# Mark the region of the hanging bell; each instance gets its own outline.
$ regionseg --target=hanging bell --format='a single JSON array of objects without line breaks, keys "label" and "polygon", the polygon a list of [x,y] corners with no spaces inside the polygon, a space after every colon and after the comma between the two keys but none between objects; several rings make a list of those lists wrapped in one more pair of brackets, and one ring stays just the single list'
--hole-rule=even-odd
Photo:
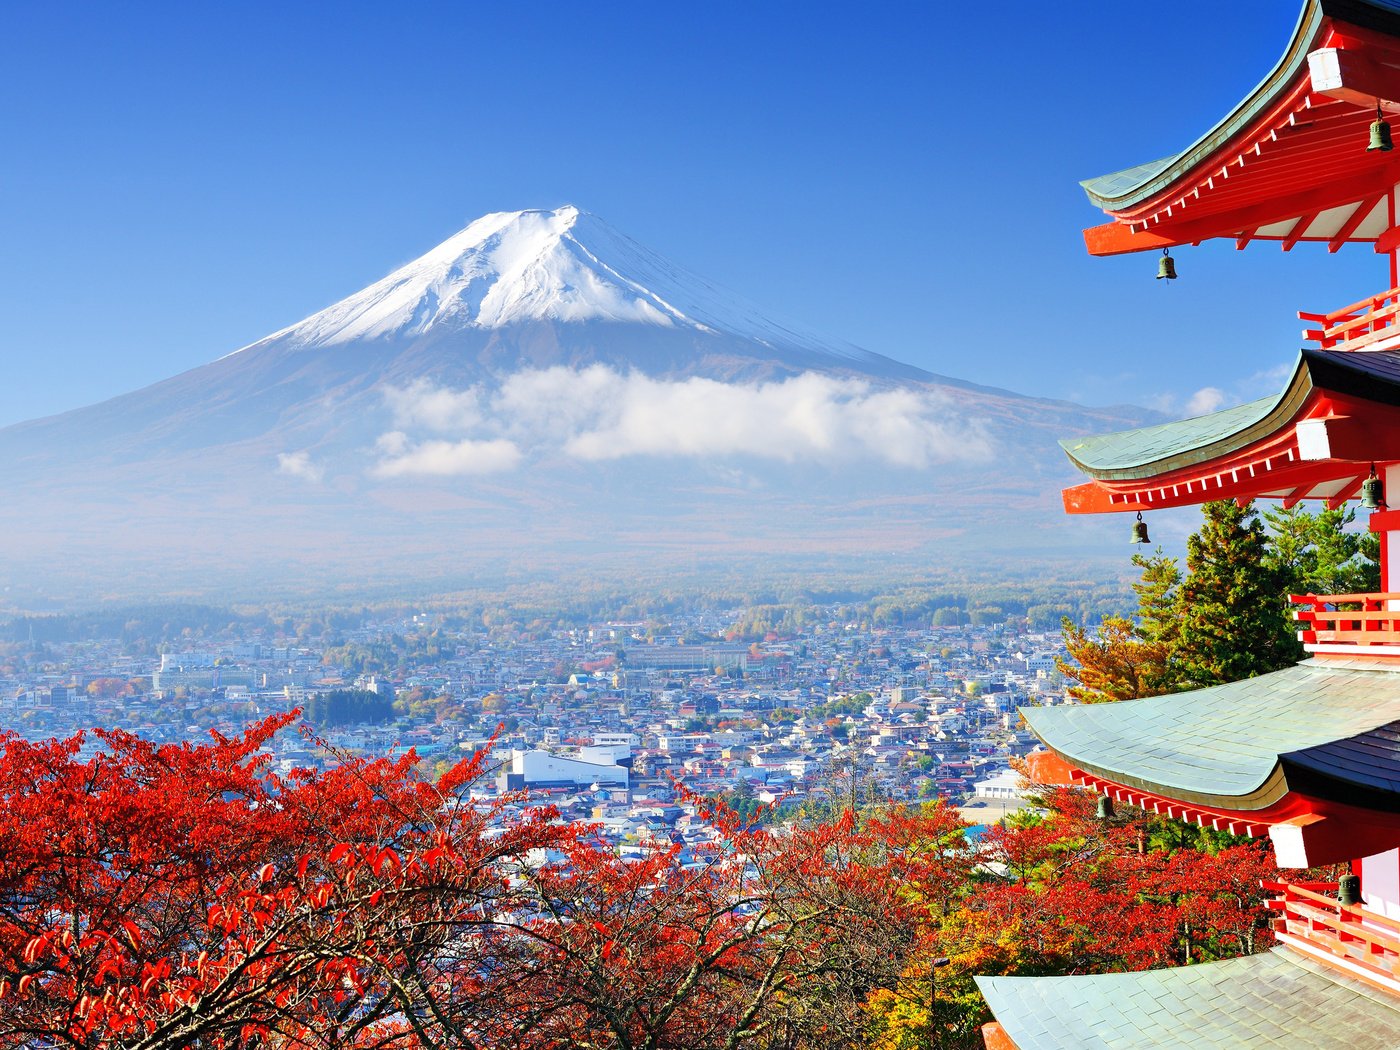
[{"label": "hanging bell", "polygon": [[1364,480],[1361,490],[1361,504],[1363,509],[1370,511],[1381,510],[1385,505],[1384,484],[1377,474],[1373,463],[1369,477]]},{"label": "hanging bell", "polygon": [[1132,527],[1132,538],[1131,543],[1136,544],[1147,544],[1151,542],[1148,535],[1148,529],[1140,511],[1137,514],[1137,518]]},{"label": "hanging bell", "polygon": [[1376,119],[1370,126],[1370,143],[1367,148],[1368,152],[1373,151],[1389,152],[1393,149],[1390,124],[1383,119],[1379,101],[1377,107]]},{"label": "hanging bell", "polygon": [[1096,818],[1101,821],[1110,821],[1115,815],[1114,807],[1112,799],[1106,795],[1100,795],[1097,801]]},{"label": "hanging bell", "polygon": [[1159,260],[1159,270],[1156,279],[1176,280],[1177,276],[1174,265],[1174,260],[1170,255],[1168,249],[1163,249],[1162,257]]},{"label": "hanging bell", "polygon": [[1344,906],[1348,905],[1353,906],[1362,904],[1360,877],[1354,874],[1345,874],[1338,880],[1338,903]]}]

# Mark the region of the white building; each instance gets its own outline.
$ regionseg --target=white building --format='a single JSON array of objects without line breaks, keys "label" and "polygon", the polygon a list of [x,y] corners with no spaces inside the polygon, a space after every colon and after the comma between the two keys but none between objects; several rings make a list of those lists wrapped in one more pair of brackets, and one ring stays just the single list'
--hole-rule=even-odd
[{"label": "white building", "polygon": [[992,799],[1017,800],[1023,798],[1019,787],[1020,775],[1011,770],[1002,770],[990,778],[974,782],[974,797]]},{"label": "white building", "polygon": [[568,787],[585,787],[595,784],[628,787],[630,770],[621,764],[606,764],[563,757],[547,751],[512,749],[509,761],[504,763],[498,776],[498,788],[504,792],[531,788]]}]

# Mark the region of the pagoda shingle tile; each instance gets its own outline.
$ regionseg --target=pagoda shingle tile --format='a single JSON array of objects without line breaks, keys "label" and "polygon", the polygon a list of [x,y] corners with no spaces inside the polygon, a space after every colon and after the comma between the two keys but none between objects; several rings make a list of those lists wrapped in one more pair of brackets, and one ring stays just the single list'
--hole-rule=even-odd
[{"label": "pagoda shingle tile", "polygon": [[1289,429],[1313,389],[1333,390],[1389,405],[1400,405],[1400,351],[1390,350],[1363,353],[1335,350],[1302,350],[1291,377],[1282,393],[1197,417],[1120,432],[1063,439],[1060,444],[1077,467],[1094,478],[1105,480],[1145,479],[1231,455],[1264,438]]},{"label": "pagoda shingle tile", "polygon": [[1186,450],[1219,442],[1264,419],[1280,399],[1274,395],[1207,415],[1126,431],[1063,440],[1059,443],[1078,465],[1097,474],[1130,468],[1164,459]]},{"label": "pagoda shingle tile", "polygon": [[1065,1050],[1070,1047],[1127,1050],[1150,1047],[1225,1047],[1243,1050],[1283,1046],[1304,1050],[1346,1046],[1353,1050],[1391,1050],[1400,1045],[1400,1003],[1288,949],[1278,948],[1262,954],[1228,961],[1146,972],[1046,978],[982,977],[976,980],[997,1018],[1020,1050]]},{"label": "pagoda shingle tile", "polygon": [[1240,682],[1178,694],[1110,704],[1021,709],[1029,725],[1048,745],[1078,767],[1106,779],[1207,806],[1233,803],[1232,808],[1262,808],[1277,800],[1296,781],[1318,791],[1320,782],[1338,782],[1374,792],[1400,793],[1400,673],[1375,662],[1342,664],[1313,661]]}]

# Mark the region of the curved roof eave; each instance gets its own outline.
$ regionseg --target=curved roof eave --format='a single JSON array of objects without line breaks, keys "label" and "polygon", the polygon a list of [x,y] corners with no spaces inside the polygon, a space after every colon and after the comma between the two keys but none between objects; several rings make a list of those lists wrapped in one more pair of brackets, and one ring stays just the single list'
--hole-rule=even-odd
[{"label": "curved roof eave", "polygon": [[1369,758],[1382,738],[1400,751],[1400,735],[1389,730],[1400,717],[1400,671],[1361,662],[1331,663],[1309,661],[1270,674],[1193,691],[1119,703],[1020,709],[1031,729],[1064,760],[1094,776],[1193,805],[1239,812],[1267,809],[1281,801],[1295,786],[1289,783],[1290,774],[1314,772],[1334,784],[1350,784],[1378,797],[1394,800],[1396,784],[1385,770],[1396,761],[1392,750],[1379,765]]},{"label": "curved roof eave", "polygon": [[1279,394],[1201,416],[1127,431],[1065,439],[1059,442],[1074,466],[1096,480],[1138,480],[1163,474],[1230,454],[1272,434],[1290,423],[1303,407],[1314,386],[1302,354],[1287,385]]},{"label": "curved roof eave", "polygon": [[1080,182],[1091,202],[1106,212],[1118,212],[1135,206],[1165,191],[1170,185],[1202,163],[1252,121],[1307,69],[1307,57],[1325,16],[1322,0],[1307,0],[1285,53],[1274,67],[1235,109],[1197,140],[1178,153],[1154,162],[1139,165]]},{"label": "curved roof eave", "polygon": [[1228,457],[1287,429],[1308,406],[1314,391],[1327,391],[1393,407],[1400,407],[1400,350],[1355,351],[1333,350],[1302,350],[1289,382],[1281,394],[1199,417],[1127,431],[1063,439],[1059,443],[1077,469],[1097,481],[1140,481]]},{"label": "curved roof eave", "polygon": [[1400,37],[1400,0],[1306,0],[1288,47],[1274,67],[1230,113],[1184,150],[1156,161],[1138,165],[1080,182],[1093,205],[1110,214],[1130,209],[1153,198],[1200,165],[1278,99],[1302,75],[1307,75],[1307,56],[1317,42],[1323,22],[1327,18]]}]

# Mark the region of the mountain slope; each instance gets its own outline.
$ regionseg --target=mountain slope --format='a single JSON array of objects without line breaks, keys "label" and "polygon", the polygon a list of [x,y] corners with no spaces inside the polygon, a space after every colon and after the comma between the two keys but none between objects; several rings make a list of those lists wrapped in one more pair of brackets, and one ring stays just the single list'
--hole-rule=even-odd
[{"label": "mountain slope", "polygon": [[1142,423],[1139,410],[1095,410],[965,383],[771,321],[750,305],[660,258],[588,214],[568,208],[486,215],[418,259],[311,317],[189,372],[94,406],[0,430],[0,478],[14,498],[0,512],[10,543],[0,567],[32,565],[65,550],[102,562],[176,558],[196,573],[234,552],[255,568],[316,555],[391,573],[396,556],[420,565],[466,528],[483,557],[500,564],[553,564],[586,550],[624,557],[643,550],[665,559],[684,551],[868,550],[872,541],[911,550],[946,541],[972,552],[997,546],[986,526],[1011,506],[1044,511],[1042,550],[1062,542],[1056,489],[1070,477],[1054,438]]}]

